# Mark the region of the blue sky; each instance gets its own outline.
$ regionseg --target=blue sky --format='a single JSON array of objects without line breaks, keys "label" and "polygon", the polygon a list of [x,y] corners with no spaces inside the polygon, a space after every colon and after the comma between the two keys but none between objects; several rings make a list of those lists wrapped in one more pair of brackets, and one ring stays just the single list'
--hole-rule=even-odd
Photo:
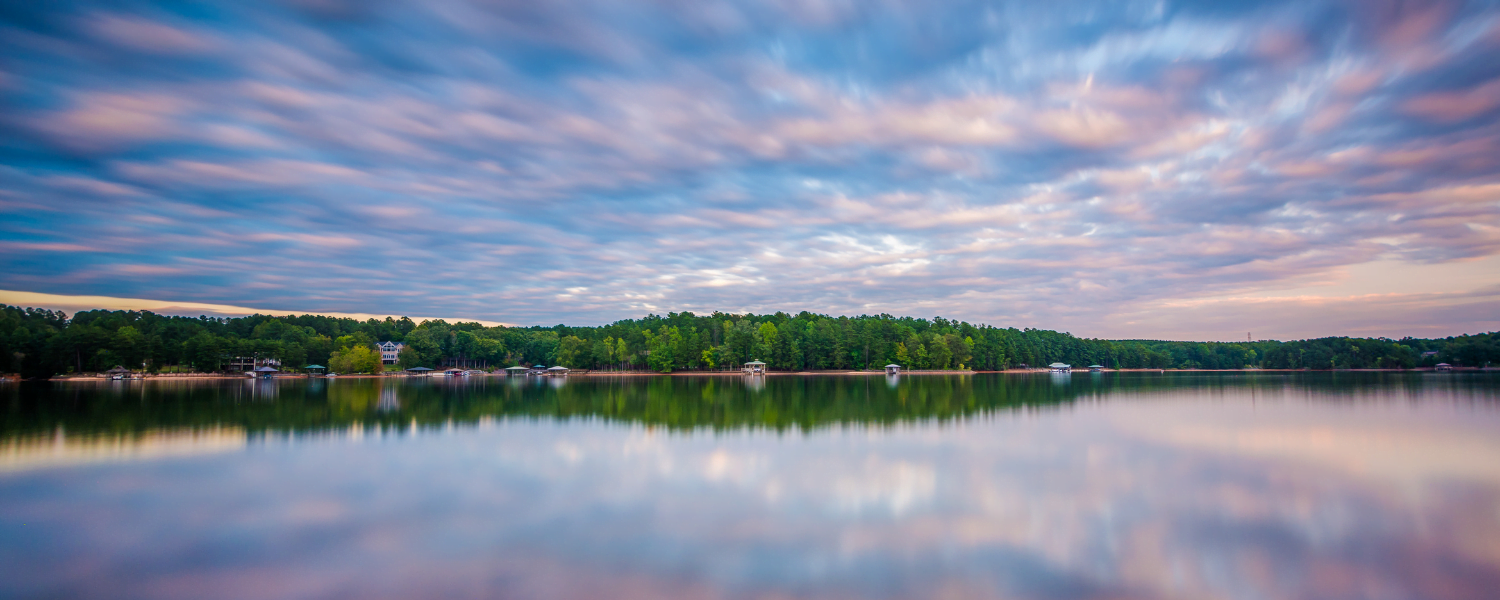
[{"label": "blue sky", "polygon": [[1500,328],[1500,5],[1495,2],[860,2],[829,0],[750,2],[519,2],[289,0],[251,3],[7,2],[0,6],[0,303],[49,294],[47,304],[69,308],[102,302],[74,296],[147,299],[168,310],[193,302],[244,310],[437,316],[523,324],[588,324],[669,311],[888,313],[1058,329],[1091,336],[1221,339],[1331,335],[1444,335]]}]

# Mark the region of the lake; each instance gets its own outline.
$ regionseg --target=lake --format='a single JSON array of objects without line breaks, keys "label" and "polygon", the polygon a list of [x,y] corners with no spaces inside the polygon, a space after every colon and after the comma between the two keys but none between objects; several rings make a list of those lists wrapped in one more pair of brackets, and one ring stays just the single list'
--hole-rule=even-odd
[{"label": "lake", "polygon": [[1142,373],[928,376],[623,377],[76,382],[0,384],[0,598],[615,598],[1459,599],[1500,597],[1500,373],[1322,373]]}]

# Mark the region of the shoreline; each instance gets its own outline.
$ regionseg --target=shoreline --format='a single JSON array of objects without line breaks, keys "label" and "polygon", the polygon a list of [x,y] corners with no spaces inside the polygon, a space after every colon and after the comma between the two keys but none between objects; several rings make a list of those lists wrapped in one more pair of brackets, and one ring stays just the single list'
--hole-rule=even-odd
[{"label": "shoreline", "polygon": [[[1500,367],[1455,367],[1451,370],[1439,371],[1433,368],[1397,369],[1107,369],[1098,373],[1233,373],[1390,372],[1394,373],[1485,372],[1498,371]],[[202,373],[187,374],[159,374],[120,380],[99,376],[56,377],[40,381],[63,382],[99,381],[133,381],[252,380],[262,379],[241,375]],[[751,376],[737,371],[684,371],[661,373],[645,371],[605,371],[570,374],[564,377],[741,377]],[[927,370],[903,371],[899,376],[1002,374],[1022,375],[1053,374],[1049,369],[1008,369],[991,371],[955,370]],[[300,374],[281,374],[268,379],[450,379],[443,376],[412,376],[400,374],[357,374],[329,377]],[[885,371],[831,370],[809,371],[771,371],[759,376],[870,376],[885,375]],[[465,377],[500,378],[537,376],[514,376],[502,373],[471,374]],[[1088,369],[1074,369],[1069,374],[1089,374]],[[33,381],[7,377],[0,381],[8,382]]]}]

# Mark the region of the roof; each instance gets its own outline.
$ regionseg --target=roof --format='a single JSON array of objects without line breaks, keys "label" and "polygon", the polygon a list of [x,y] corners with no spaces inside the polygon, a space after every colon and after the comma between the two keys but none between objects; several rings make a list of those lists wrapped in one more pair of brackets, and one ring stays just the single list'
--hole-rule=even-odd
[{"label": "roof", "polygon": [[765,365],[766,363],[759,361],[752,361],[744,363],[746,365]]},{"label": "roof", "polygon": [[1095,364],[1093,365],[1089,365],[1089,368],[1104,368],[1104,366],[1102,365]]},{"label": "roof", "polygon": [[560,366],[555,366],[548,369],[549,370],[569,370],[568,368]]},{"label": "roof", "polygon": [[1067,363],[1055,362],[1047,366],[1055,368],[1064,367],[1071,367]]},{"label": "roof", "polygon": [[129,372],[129,369],[125,369],[124,367],[118,365],[105,372],[110,373],[114,373]]},{"label": "roof", "polygon": [[1438,363],[1434,366],[1452,366],[1448,363]]},{"label": "roof", "polygon": [[258,372],[278,372],[278,369],[271,367],[267,366],[263,366],[258,368],[253,371]]},{"label": "roof", "polygon": [[506,370],[527,370],[528,368],[529,367],[519,366],[520,365],[506,368]]},{"label": "roof", "polygon": [[307,366],[303,368],[310,369],[323,369],[326,368],[320,365],[307,365]]},{"label": "roof", "polygon": [[406,369],[408,371],[430,371],[434,369],[432,369],[424,367],[415,367]]},{"label": "roof", "polygon": [[899,368],[901,365],[896,364],[892,363],[885,366],[885,368],[888,368],[895,367]]}]

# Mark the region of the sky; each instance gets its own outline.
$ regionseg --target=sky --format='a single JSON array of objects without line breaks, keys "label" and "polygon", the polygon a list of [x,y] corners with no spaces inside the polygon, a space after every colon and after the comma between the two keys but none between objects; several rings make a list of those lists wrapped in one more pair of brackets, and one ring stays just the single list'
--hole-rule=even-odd
[{"label": "sky", "polygon": [[1431,337],[1500,329],[1500,1],[919,2],[818,0],[720,1],[301,0],[175,3],[0,1],[0,302],[65,309],[143,307],[190,315],[299,312],[423,316],[513,324],[597,324],[669,311],[912,315],[1061,330],[1088,337],[1220,340],[1307,338],[1330,335]]}]

